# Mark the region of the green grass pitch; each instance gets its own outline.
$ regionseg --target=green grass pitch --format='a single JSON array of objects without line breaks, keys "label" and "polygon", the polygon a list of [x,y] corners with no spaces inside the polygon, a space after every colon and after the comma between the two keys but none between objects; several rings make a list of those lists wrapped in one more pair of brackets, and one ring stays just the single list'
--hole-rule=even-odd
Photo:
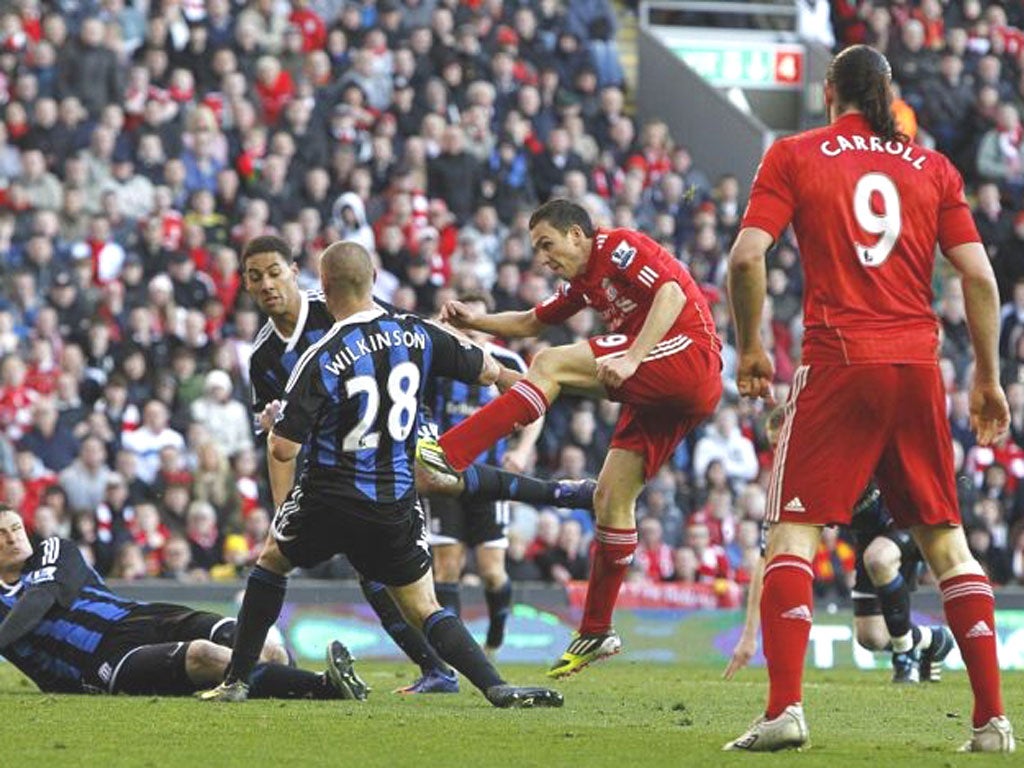
[{"label": "green grass pitch", "polygon": [[[734,682],[722,682],[718,668],[630,663],[627,655],[601,664],[556,687],[566,695],[563,710],[495,710],[467,685],[460,695],[400,697],[389,691],[412,678],[412,667],[393,663],[357,663],[357,668],[373,689],[368,702],[253,701],[242,705],[203,704],[187,699],[41,695],[8,664],[0,664],[0,706],[2,713],[0,763],[4,768],[74,766],[152,768],[254,766],[409,766],[624,767],[671,766],[803,766],[946,767],[1024,764],[1021,754],[1009,756],[956,755],[955,748],[965,739],[970,718],[969,690],[965,673],[949,671],[941,684],[894,687],[885,671],[808,671],[806,693],[812,747],[800,753],[733,755],[719,752],[721,744],[742,732],[763,704],[765,670],[743,670]],[[1020,729],[1024,719],[1024,672],[1006,673],[1003,686],[1010,715]],[[513,683],[540,683],[541,669],[513,665],[504,669]]]}]

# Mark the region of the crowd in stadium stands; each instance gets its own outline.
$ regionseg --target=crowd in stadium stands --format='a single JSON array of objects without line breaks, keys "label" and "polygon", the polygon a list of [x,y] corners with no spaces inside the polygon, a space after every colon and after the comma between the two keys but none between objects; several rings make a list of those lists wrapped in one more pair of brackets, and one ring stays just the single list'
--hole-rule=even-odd
[{"label": "crowd in stadium stands", "polygon": [[[723,285],[727,254],[746,202],[735,177],[709,179],[664,122],[633,119],[616,46],[617,16],[608,0],[291,0],[52,0],[0,2],[0,253],[4,291],[0,301],[0,466],[3,497],[21,511],[35,536],[71,535],[103,574],[126,579],[157,576],[185,580],[235,578],[252,563],[270,524],[263,455],[249,428],[247,358],[261,319],[241,285],[237,255],[249,237],[277,232],[294,248],[305,288],[318,285],[316,254],[339,237],[360,241],[379,257],[378,296],[403,309],[429,313],[461,291],[485,289],[498,310],[527,308],[551,293],[551,277],[533,268],[526,224],[532,205],[558,194],[584,204],[600,224],[641,228],[679,256],[706,290],[725,341],[726,394],[718,413],[650,483],[640,503],[635,579],[687,582],[746,580],[756,559],[770,455],[761,406],[737,399]],[[1024,17],[1018,5],[964,0],[832,1],[833,32],[839,45],[867,40],[888,54],[919,139],[951,155],[969,180],[969,194],[1005,298],[1001,347],[1013,432],[994,448],[975,446],[967,419],[968,340],[960,285],[939,267],[936,292],[963,510],[971,544],[997,583],[1024,582],[1024,133]],[[589,514],[517,507],[510,538],[509,569],[514,578],[564,582],[587,577]],[[601,464],[618,406],[564,399],[550,412],[532,472],[573,479],[593,474]],[[799,357],[801,273],[797,247],[786,241],[769,257],[767,329],[777,363],[778,395],[784,397]],[[848,543],[828,535],[815,561],[821,594],[848,595],[852,558]],[[587,312],[518,349],[528,356],[542,346],[593,334],[595,318]]]}]

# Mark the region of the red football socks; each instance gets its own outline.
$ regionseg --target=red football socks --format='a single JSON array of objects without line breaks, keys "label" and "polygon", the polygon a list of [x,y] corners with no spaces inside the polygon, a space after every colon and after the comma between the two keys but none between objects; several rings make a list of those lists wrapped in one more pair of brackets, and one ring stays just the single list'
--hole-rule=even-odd
[{"label": "red football socks", "polygon": [[772,719],[778,717],[786,707],[802,701],[802,675],[812,621],[813,597],[812,591],[813,571],[810,562],[793,555],[778,555],[769,562],[765,569],[761,607],[761,614],[764,654],[767,660],[770,683],[766,717]]},{"label": "red football socks", "polygon": [[454,427],[445,432],[438,441],[445,453],[446,459],[453,468],[460,471],[471,465],[477,457],[518,426],[524,426],[543,416],[548,408],[547,398],[539,388],[526,379],[521,379],[506,392]]},{"label": "red football socks", "polygon": [[580,634],[600,634],[610,631],[613,611],[620,589],[637,545],[637,532],[635,528],[625,529],[612,528],[598,525],[596,530],[593,557]]},{"label": "red football socks", "polygon": [[967,669],[974,697],[973,727],[982,727],[993,717],[1004,714],[1000,688],[1000,677],[997,654],[994,614],[994,596],[989,582],[985,575],[965,574],[945,579],[940,584],[947,622],[955,637]]}]

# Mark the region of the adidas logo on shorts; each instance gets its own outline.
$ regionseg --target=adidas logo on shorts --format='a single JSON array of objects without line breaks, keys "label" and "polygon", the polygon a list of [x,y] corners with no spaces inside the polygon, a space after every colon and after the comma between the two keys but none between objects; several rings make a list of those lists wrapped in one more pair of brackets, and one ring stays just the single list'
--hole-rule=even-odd
[{"label": "adidas logo on shorts", "polygon": [[967,632],[966,637],[970,639],[984,637],[990,637],[993,635],[993,631],[984,620],[980,620]]},{"label": "adidas logo on shorts", "polygon": [[781,613],[781,618],[804,621],[812,624],[812,614],[808,606],[805,603]]},{"label": "adidas logo on shorts", "polygon": [[804,513],[806,510],[798,496],[792,499],[784,506],[783,510],[790,512],[795,512]]}]

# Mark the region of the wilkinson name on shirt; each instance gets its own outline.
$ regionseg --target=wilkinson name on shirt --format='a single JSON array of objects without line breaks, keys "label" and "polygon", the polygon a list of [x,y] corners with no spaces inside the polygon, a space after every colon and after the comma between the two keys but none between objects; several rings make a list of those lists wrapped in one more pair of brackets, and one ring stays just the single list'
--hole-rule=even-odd
[{"label": "wilkinson name on shirt", "polygon": [[395,329],[388,332],[378,332],[366,335],[364,339],[357,339],[354,346],[346,345],[335,354],[333,359],[324,366],[331,374],[338,375],[344,371],[358,359],[383,349],[398,346],[420,349],[426,349],[427,338],[425,334],[407,330]]}]

